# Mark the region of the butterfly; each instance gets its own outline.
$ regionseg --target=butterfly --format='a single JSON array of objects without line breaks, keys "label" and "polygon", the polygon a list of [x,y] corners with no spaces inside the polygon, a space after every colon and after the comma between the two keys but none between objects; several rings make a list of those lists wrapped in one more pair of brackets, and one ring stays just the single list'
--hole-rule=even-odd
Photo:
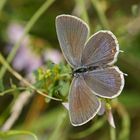
[{"label": "butterfly", "polygon": [[99,31],[88,38],[89,32],[89,27],[84,21],[77,17],[63,14],[56,17],[56,30],[60,46],[63,54],[66,60],[73,69],[73,79],[70,88],[68,99],[69,107],[68,105],[69,111],[70,121],[73,126],[79,126],[84,124],[91,120],[99,111],[101,108],[101,101],[98,97],[111,99],[119,96],[124,86],[124,76],[117,66],[113,66],[117,59],[119,52],[119,45],[117,39],[114,34],[110,31],[104,30]]}]

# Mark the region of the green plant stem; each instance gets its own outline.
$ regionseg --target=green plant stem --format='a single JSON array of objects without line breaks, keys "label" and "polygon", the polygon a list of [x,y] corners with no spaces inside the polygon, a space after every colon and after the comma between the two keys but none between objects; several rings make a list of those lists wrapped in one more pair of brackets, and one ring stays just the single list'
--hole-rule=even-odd
[{"label": "green plant stem", "polygon": [[98,15],[100,21],[102,25],[103,29],[109,29],[109,25],[103,10],[100,6],[100,1],[96,0],[91,0],[92,3]]},{"label": "green plant stem", "polygon": [[62,140],[63,139],[62,136],[64,137],[64,132],[61,130],[65,129],[66,125],[65,127],[65,121],[67,116],[67,112],[65,111],[60,115],[59,116],[58,120],[55,120],[58,122],[54,131],[48,140],[54,140],[61,139]]},{"label": "green plant stem", "polygon": [[107,119],[103,118],[97,121],[89,128],[85,130],[78,133],[72,134],[71,137],[73,139],[81,139],[85,137],[86,137],[94,132],[99,129],[103,126],[106,120]]},{"label": "green plant stem", "polygon": [[119,114],[122,118],[122,127],[119,134],[118,140],[129,140],[130,130],[130,118],[127,112],[122,104],[118,103],[117,108],[117,110]]},{"label": "green plant stem", "polygon": [[1,12],[7,1],[8,0],[0,0],[0,12]]},{"label": "green plant stem", "polygon": [[110,140],[116,140],[116,128],[113,128],[111,125],[110,127]]},{"label": "green plant stem", "polygon": [[11,131],[1,132],[0,133],[0,138],[4,138],[18,135],[29,135],[33,137],[35,139],[33,140],[38,140],[37,136],[33,133],[29,131],[21,130],[9,130]]},{"label": "green plant stem", "polygon": [[81,12],[81,16],[88,25],[89,25],[89,20],[86,7],[86,1],[84,0],[75,0],[76,4],[76,8],[77,6],[79,10],[83,10]]},{"label": "green plant stem", "polygon": [[17,79],[21,81],[27,86],[34,90],[39,94],[48,98],[51,99],[59,101],[61,101],[61,99],[58,99],[47,95],[40,91],[41,90],[36,89],[36,87],[35,87],[31,84],[18,73],[11,68],[10,66],[1,54],[0,55],[0,63],[5,66],[6,70],[7,68],[9,72],[14,75]]},{"label": "green plant stem", "polygon": [[21,87],[17,87],[15,88],[11,88],[6,90],[2,92],[0,92],[0,96],[2,96],[8,93],[12,92],[16,90],[26,90],[28,88]]},{"label": "green plant stem", "polygon": [[[31,29],[40,17],[50,6],[55,0],[46,0],[45,4],[44,2],[43,4],[36,12],[28,22],[26,26],[25,27],[25,28],[21,37],[14,46],[12,50],[7,59],[7,62],[10,63],[11,63],[11,62],[13,59],[20,45],[26,34],[28,34]],[[0,79],[2,79],[6,71],[6,67],[4,65],[1,69],[0,74]]]}]

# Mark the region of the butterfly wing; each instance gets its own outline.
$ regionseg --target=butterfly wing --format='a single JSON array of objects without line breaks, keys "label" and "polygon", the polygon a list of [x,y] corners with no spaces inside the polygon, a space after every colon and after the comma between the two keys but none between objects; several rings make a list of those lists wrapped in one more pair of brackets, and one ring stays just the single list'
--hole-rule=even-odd
[{"label": "butterfly wing", "polygon": [[79,126],[84,124],[90,120],[96,115],[99,110],[101,106],[101,104],[97,97],[95,96],[86,84],[82,76],[78,76],[80,77],[75,77],[72,82],[69,96],[68,101],[69,99],[69,112],[70,118],[72,125],[77,126]]},{"label": "butterfly wing", "polygon": [[81,65],[81,57],[84,46],[85,43],[89,32],[89,29],[86,23],[85,23],[80,19],[76,17],[68,15],[61,15],[56,17],[56,28],[57,34],[61,49],[67,61],[72,67],[76,67]]},{"label": "butterfly wing", "polygon": [[81,60],[83,65],[88,66],[97,66],[110,65],[114,63],[117,59],[117,58],[119,51],[119,47],[118,42],[115,36],[112,32],[108,31],[99,31],[90,37],[85,46],[82,56],[82,60]]},{"label": "butterfly wing", "polygon": [[119,69],[119,68],[115,66],[116,67],[109,67],[104,69],[100,69],[92,71],[85,73],[84,72],[84,77],[83,75],[85,81],[88,86],[93,92],[96,96],[97,95],[101,97],[108,98],[113,98],[118,96],[121,92],[124,86],[124,78],[123,74]]}]

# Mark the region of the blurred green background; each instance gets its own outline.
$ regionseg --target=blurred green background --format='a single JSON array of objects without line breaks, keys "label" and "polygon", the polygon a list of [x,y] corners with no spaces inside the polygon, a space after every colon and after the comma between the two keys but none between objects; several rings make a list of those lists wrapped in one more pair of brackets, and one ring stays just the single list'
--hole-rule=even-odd
[{"label": "blurred green background", "polygon": [[[57,67],[48,65],[47,61],[50,60],[55,63],[65,62],[61,53],[61,52],[56,34],[55,25],[55,16],[62,14],[71,14],[79,17],[89,24],[90,28],[90,35],[102,29],[110,30],[115,34],[118,39],[120,47],[124,52],[120,53],[117,64],[124,73],[128,74],[125,78],[125,87],[121,95],[116,99],[112,101],[112,106],[113,114],[116,126],[116,130],[110,127],[105,115],[101,116],[97,116],[91,121],[85,125],[80,127],[73,127],[70,123],[67,111],[59,101],[49,101],[38,94],[32,94],[31,90],[22,89],[23,83],[18,81],[12,74],[7,71],[3,75],[0,71],[0,140],[32,140],[37,136],[39,140],[73,140],[77,139],[84,140],[140,140],[140,1],[138,0],[68,0],[19,0],[0,0],[0,53],[6,58],[12,53],[13,55],[9,61],[14,70],[21,74],[24,78],[28,79],[30,83],[34,83],[34,78],[31,73],[35,73],[37,77],[43,74],[43,70],[38,68],[47,65],[48,69],[57,69],[57,73],[62,73],[70,67],[62,65],[57,65]],[[66,98],[68,93],[70,78],[65,79],[45,81],[44,89],[48,90],[50,95],[57,95],[56,97]],[[36,82],[35,86],[39,88],[42,83]],[[2,69],[3,65],[1,63],[0,68]],[[58,90],[60,95],[58,97]]]}]

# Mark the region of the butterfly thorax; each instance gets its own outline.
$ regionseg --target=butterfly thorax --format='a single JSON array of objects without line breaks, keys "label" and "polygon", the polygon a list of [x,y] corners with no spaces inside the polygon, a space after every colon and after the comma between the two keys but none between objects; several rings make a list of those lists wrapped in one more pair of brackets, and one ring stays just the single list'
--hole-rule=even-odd
[{"label": "butterfly thorax", "polygon": [[99,68],[98,66],[81,66],[83,67],[79,67],[73,70],[73,75],[74,77],[78,77],[80,74],[85,73],[89,71],[91,71],[95,70]]}]

